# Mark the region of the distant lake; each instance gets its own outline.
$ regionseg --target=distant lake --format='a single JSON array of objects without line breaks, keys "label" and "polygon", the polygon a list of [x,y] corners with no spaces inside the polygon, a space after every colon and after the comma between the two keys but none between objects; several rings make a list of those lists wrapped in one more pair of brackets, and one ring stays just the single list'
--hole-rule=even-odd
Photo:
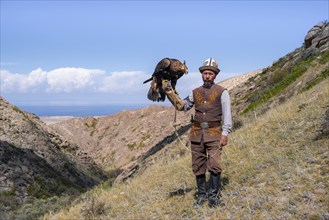
[{"label": "distant lake", "polygon": [[132,110],[148,106],[146,105],[109,105],[105,106],[16,106],[19,108],[23,110],[41,117],[42,116],[94,116],[111,115],[119,112],[125,110]]}]

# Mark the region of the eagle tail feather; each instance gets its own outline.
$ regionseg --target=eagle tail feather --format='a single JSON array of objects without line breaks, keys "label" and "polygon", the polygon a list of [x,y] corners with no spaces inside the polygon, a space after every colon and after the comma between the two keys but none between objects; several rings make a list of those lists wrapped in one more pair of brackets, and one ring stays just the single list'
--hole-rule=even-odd
[{"label": "eagle tail feather", "polygon": [[153,75],[152,77],[144,81],[143,84],[144,84],[152,80],[153,79]]},{"label": "eagle tail feather", "polygon": [[148,99],[154,102],[157,101],[159,101],[159,93],[153,90],[151,86],[150,88],[147,95]]}]

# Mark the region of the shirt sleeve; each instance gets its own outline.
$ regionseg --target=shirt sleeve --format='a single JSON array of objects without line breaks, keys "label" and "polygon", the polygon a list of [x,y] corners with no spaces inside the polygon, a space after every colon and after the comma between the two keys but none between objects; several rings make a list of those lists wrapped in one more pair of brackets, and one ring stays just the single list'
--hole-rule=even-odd
[{"label": "shirt sleeve", "polygon": [[222,135],[227,136],[232,130],[232,123],[231,106],[231,102],[229,94],[227,90],[224,90],[221,96],[221,100],[223,117]]}]

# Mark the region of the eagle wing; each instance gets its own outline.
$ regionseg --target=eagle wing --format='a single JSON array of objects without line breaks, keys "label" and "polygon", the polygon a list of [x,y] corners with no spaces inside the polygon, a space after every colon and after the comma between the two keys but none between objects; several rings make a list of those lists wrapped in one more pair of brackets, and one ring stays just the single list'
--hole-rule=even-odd
[{"label": "eagle wing", "polygon": [[163,58],[162,60],[158,62],[152,75],[151,78],[148,79],[143,82],[144,84],[152,80],[155,81],[153,80],[161,81],[161,79],[164,74],[169,68],[171,63],[171,59],[169,58]]},{"label": "eagle wing", "polygon": [[155,101],[164,101],[165,99],[165,94],[163,90],[162,89],[162,80],[169,77],[167,77],[165,76],[169,74],[169,68],[171,64],[171,59],[167,58],[164,58],[160,61],[159,61],[155,68],[154,72],[152,76],[151,88],[150,89],[151,91],[152,89],[153,93],[150,91],[150,93],[149,94],[154,94],[148,96],[150,97],[154,97],[150,99],[154,99],[155,97],[155,93],[159,94],[157,95],[158,99]]},{"label": "eagle wing", "polygon": [[169,67],[171,63],[171,59],[167,58],[162,59],[156,66],[153,74],[153,75],[160,72],[164,71]]}]

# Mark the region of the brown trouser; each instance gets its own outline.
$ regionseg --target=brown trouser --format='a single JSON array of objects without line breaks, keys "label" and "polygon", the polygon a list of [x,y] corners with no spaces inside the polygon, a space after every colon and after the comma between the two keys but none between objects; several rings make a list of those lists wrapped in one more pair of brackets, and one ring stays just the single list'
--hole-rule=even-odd
[{"label": "brown trouser", "polygon": [[219,141],[204,142],[202,137],[201,142],[191,142],[192,158],[192,167],[193,171],[196,176],[200,175],[205,174],[207,170],[215,174],[219,174],[222,170],[220,164],[221,155],[222,151],[222,146],[221,146]]}]

